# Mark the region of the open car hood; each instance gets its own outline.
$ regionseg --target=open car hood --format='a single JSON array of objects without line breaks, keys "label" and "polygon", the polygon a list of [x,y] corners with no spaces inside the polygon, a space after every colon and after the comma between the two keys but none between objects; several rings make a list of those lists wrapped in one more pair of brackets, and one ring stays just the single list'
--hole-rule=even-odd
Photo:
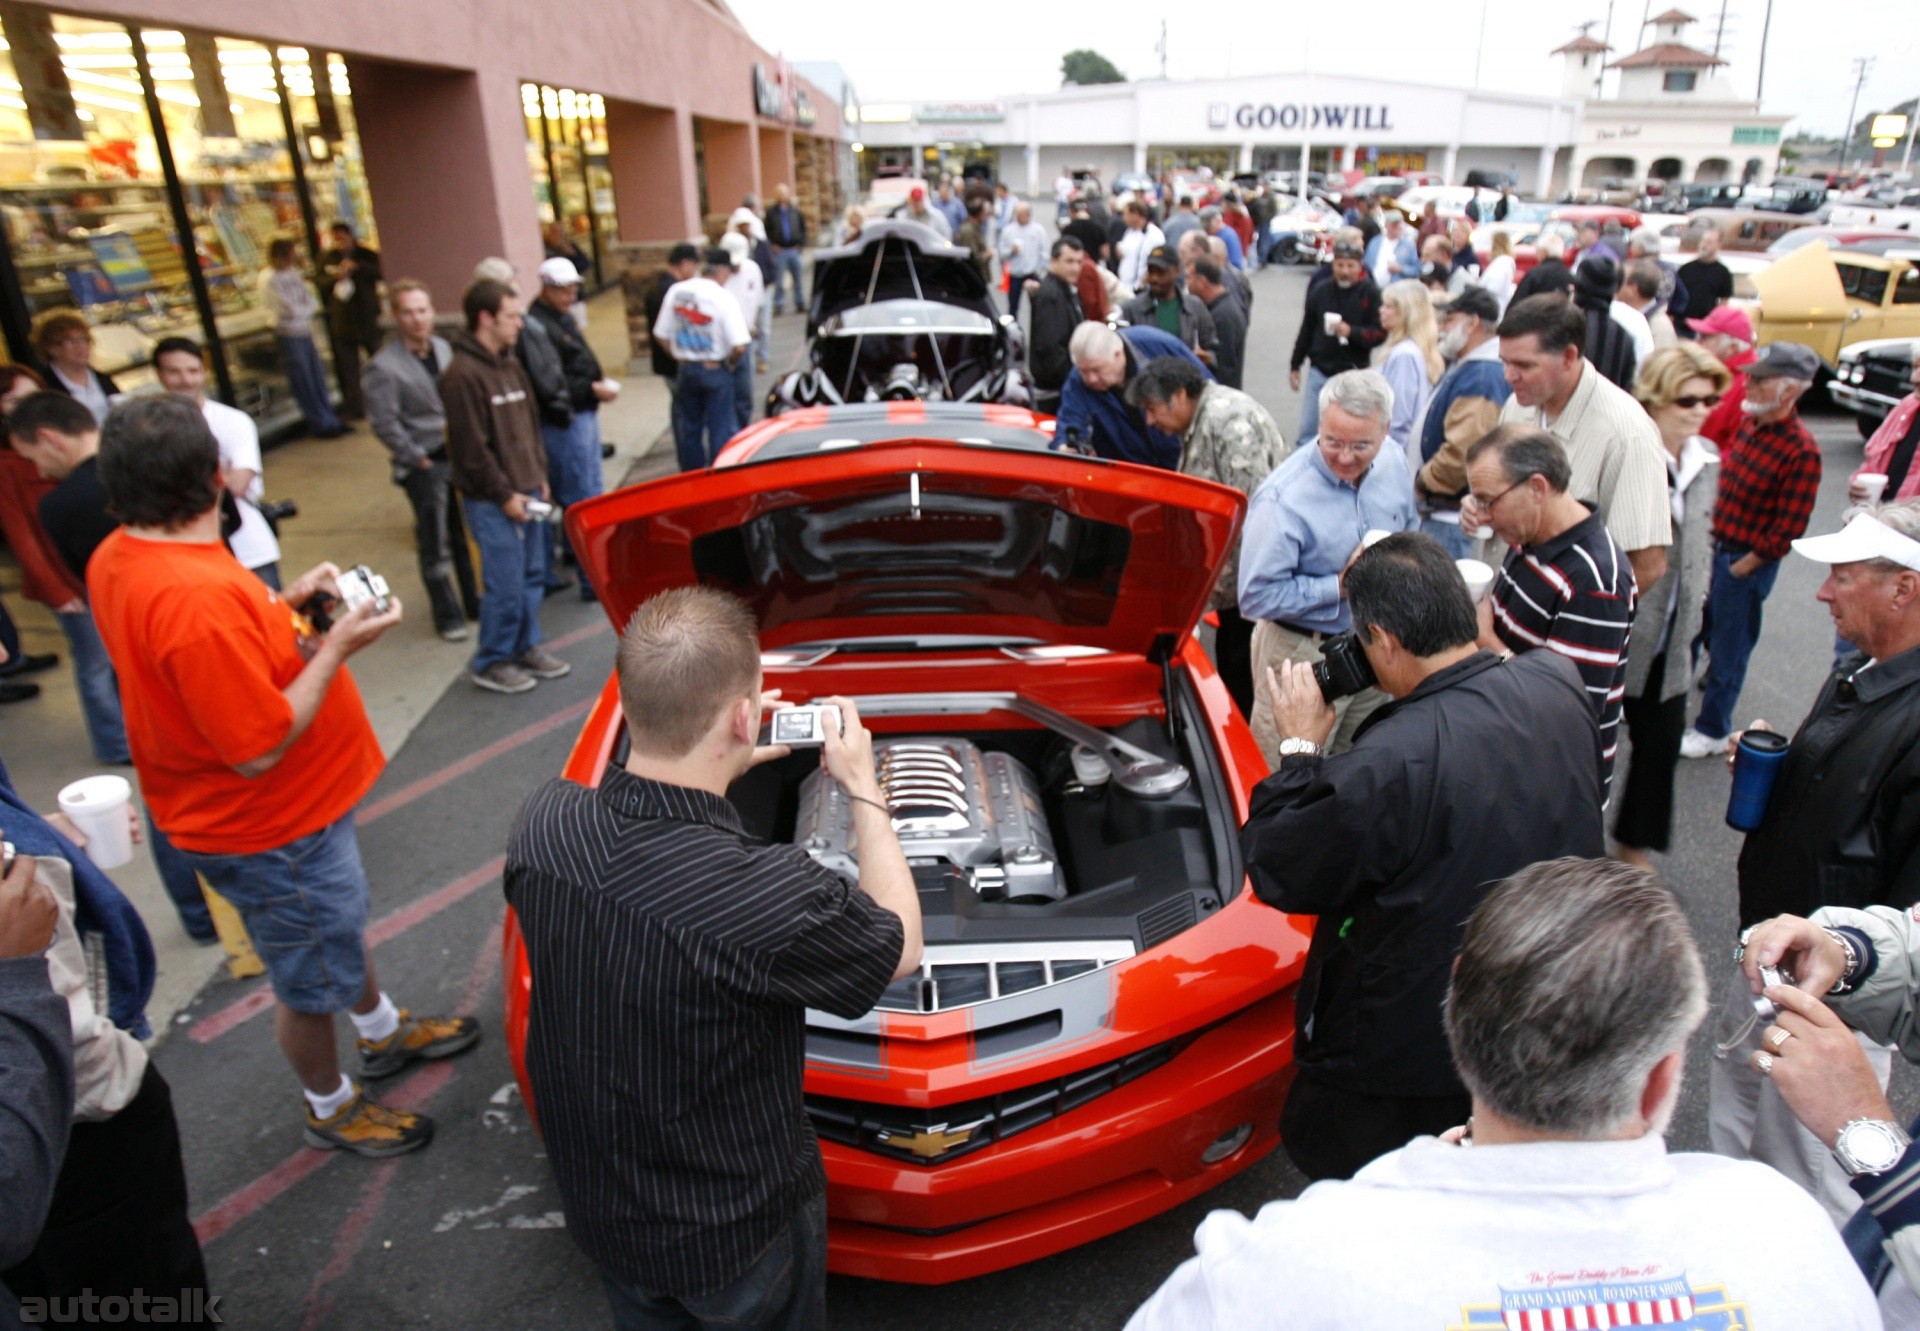
[{"label": "open car hood", "polygon": [[1164,659],[1195,626],[1242,521],[1246,499],[1234,489],[1176,473],[1066,454],[909,440],[668,477],[578,503],[566,511],[570,537],[617,631],[646,599],[670,587],[700,583],[738,594],[754,609],[765,648],[840,639],[971,635],[1033,639]]},{"label": "open car hood", "polygon": [[1815,241],[1752,273],[1748,279],[1759,298],[1761,317],[1769,321],[1797,323],[1837,322],[1846,318],[1849,306],[1833,256],[1824,242]]},{"label": "open car hood", "polygon": [[888,301],[918,301],[958,306],[997,321],[999,313],[966,249],[943,241],[933,230],[916,222],[889,219],[867,223],[859,239],[850,245],[816,251],[811,322],[816,329],[825,319],[855,306]]}]

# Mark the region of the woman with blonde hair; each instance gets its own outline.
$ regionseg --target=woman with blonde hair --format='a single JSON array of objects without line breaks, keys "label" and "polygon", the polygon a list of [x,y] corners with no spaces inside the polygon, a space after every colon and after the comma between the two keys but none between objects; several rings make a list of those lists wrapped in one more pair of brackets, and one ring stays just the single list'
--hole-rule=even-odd
[{"label": "woman with blonde hair", "polygon": [[1511,233],[1497,228],[1491,234],[1489,260],[1480,277],[1480,283],[1499,303],[1503,313],[1512,298],[1516,283],[1516,271]]},{"label": "woman with blonde hair", "polygon": [[1392,282],[1381,295],[1380,323],[1388,338],[1378,357],[1377,368],[1393,388],[1393,406],[1387,436],[1404,449],[1423,411],[1434,384],[1446,369],[1438,348],[1438,334],[1431,295],[1425,285],[1415,278]]},{"label": "woman with blonde hair", "polygon": [[1631,741],[1631,758],[1619,801],[1614,830],[1617,859],[1649,868],[1648,850],[1667,851],[1672,826],[1674,770],[1678,763],[1693,669],[1691,645],[1701,628],[1713,559],[1711,520],[1719,473],[1719,456],[1711,443],[1700,434],[1701,426],[1730,386],[1731,375],[1718,359],[1695,342],[1685,342],[1654,352],[1639,369],[1633,392],[1659,429],[1669,474],[1674,536],[1665,575],[1641,593],[1632,626],[1624,686],[1623,718]]}]

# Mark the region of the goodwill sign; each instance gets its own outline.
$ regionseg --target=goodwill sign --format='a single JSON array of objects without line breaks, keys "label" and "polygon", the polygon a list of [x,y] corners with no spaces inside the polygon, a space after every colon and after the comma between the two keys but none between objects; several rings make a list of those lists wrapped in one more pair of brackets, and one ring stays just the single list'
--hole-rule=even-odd
[{"label": "goodwill sign", "polygon": [[1225,102],[1213,102],[1208,109],[1209,128],[1219,130],[1232,126],[1245,129],[1392,131],[1391,108],[1388,104],[1323,103],[1242,103],[1235,107]]}]

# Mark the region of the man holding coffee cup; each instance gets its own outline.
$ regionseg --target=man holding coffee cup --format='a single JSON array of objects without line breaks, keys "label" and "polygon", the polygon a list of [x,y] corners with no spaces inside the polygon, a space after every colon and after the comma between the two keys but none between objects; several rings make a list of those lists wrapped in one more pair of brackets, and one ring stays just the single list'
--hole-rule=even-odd
[{"label": "man holding coffee cup", "polygon": [[[1920,807],[1910,794],[1920,787],[1920,498],[1854,513],[1840,533],[1793,541],[1795,552],[1831,567],[1817,597],[1829,607],[1837,633],[1860,648],[1839,663],[1785,752],[1763,816],[1746,838],[1738,864],[1740,925],[1745,928],[1778,915],[1807,916],[1822,906],[1889,906],[1904,910],[1920,902]],[[1756,1027],[1743,1046],[1712,1066],[1709,1125],[1715,1151],[1762,1160],[1797,1180],[1844,1220],[1859,1200],[1823,1144],[1802,1128],[1745,1054],[1759,1047]],[[1721,1021],[1720,1040],[1737,1039],[1752,1013],[1746,985],[1735,985]],[[1886,1048],[1873,1044],[1867,1052],[1884,1084],[1892,1061]]]},{"label": "man holding coffee cup", "polygon": [[1913,392],[1897,403],[1867,443],[1862,464],[1849,480],[1849,497],[1856,503],[1877,503],[1884,499],[1904,499],[1920,494],[1920,470],[1913,466],[1916,450],[1920,448],[1920,344],[1916,344],[1909,379]]},{"label": "man holding coffee cup", "polygon": [[353,827],[354,808],[379,776],[385,760],[345,661],[401,620],[400,602],[367,602],[339,614],[324,636],[307,631],[295,610],[339,575],[323,563],[278,593],[249,575],[220,541],[219,448],[197,406],[178,397],[142,397],[116,406],[102,428],[98,467],[111,509],[124,523],[101,543],[88,564],[88,593],[124,697],[133,760],[156,822],[204,878],[239,911],[268,973],[276,1000],[275,1033],[306,1094],[306,1143],[380,1158],[425,1146],[433,1125],[421,1115],[389,1110],[368,1100],[337,1065],[335,1014],[347,1009],[356,1029],[361,1078],[389,1077],[415,1060],[445,1057],[473,1046],[480,1032],[472,1019],[415,1018],[397,1007],[378,986],[364,937],[369,894]]}]

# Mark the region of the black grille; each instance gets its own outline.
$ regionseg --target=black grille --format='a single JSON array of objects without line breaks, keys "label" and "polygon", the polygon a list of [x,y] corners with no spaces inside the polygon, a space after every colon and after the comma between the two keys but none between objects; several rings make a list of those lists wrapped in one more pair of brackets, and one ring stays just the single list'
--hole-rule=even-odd
[{"label": "black grille", "polygon": [[1148,950],[1190,928],[1195,923],[1195,909],[1191,893],[1183,893],[1168,899],[1141,913],[1138,920],[1143,950]]},{"label": "black grille", "polygon": [[806,1108],[818,1137],[897,1159],[929,1165],[945,1163],[1053,1119],[1169,1062],[1193,1037],[1185,1036],[1069,1075],[982,1099],[928,1108],[885,1105],[811,1095],[805,1097]]}]

